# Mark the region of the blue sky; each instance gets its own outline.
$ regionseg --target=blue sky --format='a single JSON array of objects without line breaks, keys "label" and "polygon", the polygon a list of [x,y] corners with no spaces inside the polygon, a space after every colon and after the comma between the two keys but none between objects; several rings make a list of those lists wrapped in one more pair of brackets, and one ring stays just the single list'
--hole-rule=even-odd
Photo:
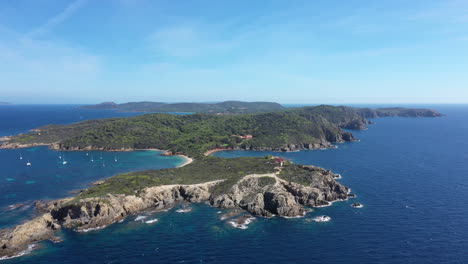
[{"label": "blue sky", "polygon": [[86,0],[9,0],[0,1],[0,100],[19,103],[95,103],[103,101],[220,101],[224,100],[271,101],[288,103],[468,103],[468,0],[440,0],[344,1],[333,0],[319,1],[248,1],[242,0],[226,1]]}]

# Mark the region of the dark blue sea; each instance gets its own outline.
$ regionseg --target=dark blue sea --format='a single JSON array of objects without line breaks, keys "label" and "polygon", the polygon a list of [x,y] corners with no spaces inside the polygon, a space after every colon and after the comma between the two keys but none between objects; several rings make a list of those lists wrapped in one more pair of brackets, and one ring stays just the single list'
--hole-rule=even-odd
[{"label": "dark blue sea", "polygon": [[[280,155],[297,163],[318,165],[342,174],[341,182],[352,189],[357,196],[354,200],[335,203],[329,207],[315,209],[304,218],[290,219],[276,218],[268,219],[258,218],[244,230],[234,228],[219,219],[218,209],[202,204],[192,206],[193,210],[188,213],[177,213],[175,208],[166,212],[146,213],[148,219],[158,218],[158,222],[151,224],[134,220],[135,216],[100,231],[85,233],[63,231],[61,235],[65,241],[57,244],[46,242],[39,244],[42,248],[22,257],[4,261],[6,263],[468,263],[468,207],[466,201],[468,193],[468,105],[436,105],[431,107],[447,115],[441,118],[383,118],[374,120],[376,124],[369,126],[369,130],[353,132],[360,142],[339,144],[337,149],[307,151],[287,153],[249,152],[222,152],[215,155],[222,157]],[[39,168],[33,173],[26,171],[12,160],[19,158],[17,153],[1,152],[1,203],[5,205],[5,192],[16,193],[16,197],[24,197],[30,200],[46,196],[54,197],[63,195],[64,184],[51,186],[37,194],[27,186],[45,184],[52,179],[50,175]],[[64,177],[70,177],[76,185],[88,183],[92,178],[100,178],[102,169],[89,167],[88,173],[95,175],[81,179],[79,173],[71,177],[67,169],[59,172]],[[49,159],[45,157],[40,163],[47,163],[43,169],[62,170],[60,164],[55,164],[57,153],[52,153]],[[317,215],[329,215],[332,221],[324,223],[311,222],[307,220]],[[4,187],[10,183],[4,178],[19,178],[12,189]],[[351,208],[350,204],[357,201],[365,205],[362,209]],[[70,154],[65,155],[77,155],[77,162],[88,164],[86,159],[78,159],[84,153]],[[13,118],[1,113],[0,125],[5,123],[3,119]],[[32,128],[26,125],[21,128],[8,130],[17,131]],[[142,164],[136,163],[127,169],[137,169]],[[42,149],[31,149],[31,153],[47,151]],[[35,116],[34,109],[30,109],[28,117]],[[129,159],[138,153],[127,153]],[[36,181],[28,185],[26,181]],[[113,152],[109,158],[112,163]]]}]

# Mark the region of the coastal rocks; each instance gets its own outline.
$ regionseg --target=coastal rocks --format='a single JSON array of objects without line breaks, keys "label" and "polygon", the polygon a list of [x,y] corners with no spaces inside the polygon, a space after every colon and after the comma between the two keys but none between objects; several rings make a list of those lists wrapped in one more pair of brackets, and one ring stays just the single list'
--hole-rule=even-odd
[{"label": "coastal rocks", "polygon": [[255,220],[255,217],[250,216],[252,215],[245,214],[243,215],[238,217],[229,221],[227,222],[235,228],[242,229],[247,229],[249,224]]},{"label": "coastal rocks", "polygon": [[356,208],[361,208],[364,206],[360,203],[353,203],[351,206],[351,207]]},{"label": "coastal rocks", "polygon": [[54,232],[62,227],[82,232],[101,229],[113,223],[122,221],[126,216],[138,214],[149,209],[161,210],[174,207],[177,203],[194,202],[198,203],[208,201],[212,206],[235,209],[232,212],[222,215],[222,219],[229,220],[231,225],[237,228],[245,228],[255,218],[246,214],[236,218],[243,210],[255,216],[271,217],[276,215],[283,217],[303,217],[307,211],[305,207],[311,207],[329,204],[333,201],[346,199],[349,189],[343,186],[334,180],[335,174],[328,170],[312,166],[301,166],[310,176],[307,185],[286,181],[287,176],[275,173],[265,174],[253,174],[245,176],[230,186],[228,190],[221,193],[213,193],[214,187],[225,180],[221,180],[189,185],[165,185],[145,188],[136,194],[108,194],[100,197],[86,198],[75,197],[48,202],[35,202],[36,207],[43,215],[15,228],[0,231],[0,257],[11,256],[27,249],[29,245],[41,240],[54,239]]},{"label": "coastal rocks", "polygon": [[2,136],[4,137],[0,137],[0,142],[8,141],[11,140],[12,137],[10,136]]},{"label": "coastal rocks", "polygon": [[9,142],[7,141],[0,144],[0,149],[12,149],[25,148],[39,146],[45,146],[50,144],[42,143],[30,143],[26,144],[15,142]]},{"label": "coastal rocks", "polygon": [[[273,151],[288,152],[304,150],[323,149],[330,148],[334,148],[334,147],[330,142],[326,141],[319,141],[321,142],[313,143],[289,144],[285,145],[281,147],[274,148],[268,147],[262,147],[250,145],[244,145],[246,144],[240,146],[239,150],[244,150],[265,151]],[[341,136],[334,141],[332,142],[342,142],[343,140]],[[344,137],[349,138],[349,135]],[[348,132],[343,132],[346,133],[350,133]]]},{"label": "coastal rocks", "polygon": [[355,139],[352,133],[348,132],[343,132],[342,137],[344,141],[349,141],[349,142],[353,141],[357,141],[357,139]]},{"label": "coastal rocks", "polygon": [[219,219],[222,220],[224,220],[237,216],[243,212],[242,210],[237,209],[233,209],[228,212],[221,215]]},{"label": "coastal rocks", "polygon": [[275,215],[286,217],[296,217],[305,215],[306,211],[305,206],[321,206],[333,201],[347,199],[348,188],[334,181],[332,173],[322,169],[320,170],[316,167],[311,166],[306,169],[320,171],[321,174],[317,173],[317,179],[309,186],[305,186],[300,184],[289,182],[279,178],[275,174],[257,175],[250,175],[245,177],[231,187],[227,193],[220,195],[215,195],[210,198],[210,204],[214,206],[225,208],[233,208],[238,207],[258,216],[271,217]]},{"label": "coastal rocks", "polygon": [[366,123],[368,123],[363,120],[365,119],[355,119],[351,121],[339,127],[341,127],[341,128],[357,130],[363,130],[367,128]]},{"label": "coastal rocks", "polygon": [[208,200],[210,194],[209,189],[221,181],[214,181],[201,184],[187,185],[168,185],[145,188],[138,196],[134,195],[113,195],[109,194],[104,197],[81,199],[76,202],[59,203],[51,210],[51,214],[56,221],[66,228],[76,228],[76,230],[81,230],[106,226],[115,222],[119,221],[129,215],[137,213],[151,208],[158,209],[163,209],[173,207],[176,203],[184,201],[193,202],[200,202]]},{"label": "coastal rocks", "polygon": [[61,227],[56,224],[54,220],[50,214],[45,214],[43,215],[23,224],[10,229],[0,231],[0,257],[4,257],[6,256],[11,257],[17,254],[17,253],[28,249],[28,246],[35,242],[53,238],[53,233]]},{"label": "coastal rocks", "polygon": [[45,145],[49,145],[49,148],[54,150],[71,151],[133,151],[136,149],[132,148],[120,148],[110,147],[90,146],[69,146],[65,144],[61,143],[53,143],[49,144],[43,144]]},{"label": "coastal rocks", "polygon": [[23,207],[26,206],[27,203],[20,203],[18,204],[13,204],[8,206],[7,209],[8,210],[15,210]]}]

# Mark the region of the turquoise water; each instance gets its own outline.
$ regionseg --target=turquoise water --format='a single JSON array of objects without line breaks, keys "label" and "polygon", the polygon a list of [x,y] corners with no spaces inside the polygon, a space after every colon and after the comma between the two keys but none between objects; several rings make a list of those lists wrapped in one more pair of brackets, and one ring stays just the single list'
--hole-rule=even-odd
[{"label": "turquoise water", "polygon": [[[71,196],[73,191],[89,187],[92,182],[112,176],[116,174],[138,170],[168,168],[177,166],[183,162],[183,158],[177,157],[161,156],[159,151],[105,152],[100,151],[80,152],[62,152],[50,150],[46,147],[36,147],[18,150],[0,150],[0,160],[3,165],[0,175],[0,228],[13,225],[33,215],[34,211],[32,207],[34,200],[55,199]],[[7,207],[16,204],[25,204],[17,209],[11,209]],[[65,158],[68,164],[62,164]],[[31,166],[25,165],[29,161]]]},{"label": "turquoise water", "polygon": [[[63,232],[64,242],[56,244],[46,242],[39,244],[43,248],[21,258],[9,260],[4,263],[468,263],[468,210],[465,200],[468,190],[468,139],[468,106],[431,106],[447,115],[441,119],[389,118],[378,119],[368,130],[354,132],[361,142],[340,144],[338,149],[307,151],[288,153],[250,152],[235,151],[217,153],[216,156],[229,157],[273,154],[282,156],[298,163],[312,164],[328,168],[343,175],[341,182],[350,187],[357,196],[355,200],[335,203],[330,207],[316,209],[304,218],[292,219],[274,218],[270,219],[258,218],[244,230],[236,229],[219,219],[218,209],[204,204],[194,205],[191,212],[183,214],[176,212],[177,207],[167,212],[149,213],[145,220],[157,218],[158,222],[151,224],[133,221],[136,216],[132,216],[122,223],[117,223],[104,230],[85,233]],[[332,218],[329,223],[318,223],[307,221],[313,217],[326,214]],[[364,203],[364,209],[354,209],[349,206],[354,201]]]},{"label": "turquoise water", "polygon": [[[35,147],[23,149],[0,150],[0,228],[12,226],[34,215],[33,204],[37,200],[61,198],[74,195],[70,192],[88,187],[91,182],[125,172],[148,169],[156,169],[174,167],[182,163],[183,159],[179,157],[159,156],[160,152],[154,151],[110,152],[95,151],[85,152],[62,152],[50,150],[46,147]],[[111,111],[80,110],[76,106],[60,105],[46,105],[34,106],[26,105],[24,106],[0,106],[0,136],[24,132],[35,127],[53,123],[58,124],[63,124],[95,118],[121,117],[137,115],[142,113],[122,113]],[[17,208],[10,208],[8,206],[22,204]],[[31,166],[27,166],[27,162],[31,162]],[[63,164],[64,159],[67,163]]]}]

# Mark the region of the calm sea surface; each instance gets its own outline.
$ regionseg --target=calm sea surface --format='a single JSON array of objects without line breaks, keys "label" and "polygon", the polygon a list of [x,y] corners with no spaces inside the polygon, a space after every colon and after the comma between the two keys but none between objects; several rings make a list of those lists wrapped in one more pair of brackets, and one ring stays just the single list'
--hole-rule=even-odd
[{"label": "calm sea surface", "polygon": [[[192,206],[193,210],[188,213],[177,213],[176,208],[164,213],[145,213],[146,220],[159,219],[153,224],[135,221],[136,215],[104,230],[86,233],[61,232],[65,241],[59,244],[41,243],[42,248],[20,258],[3,261],[7,263],[468,263],[468,207],[465,198],[468,194],[468,106],[440,106],[431,106],[448,116],[441,118],[381,118],[367,130],[353,132],[360,142],[340,144],[338,149],[307,151],[290,153],[244,152],[237,151],[216,153],[221,157],[280,155],[297,163],[318,165],[343,175],[341,182],[350,187],[357,196],[354,200],[336,203],[330,207],[316,209],[304,218],[292,219],[273,218],[267,219],[257,218],[246,230],[235,229],[219,219],[218,209],[202,204]],[[57,162],[59,153],[39,148],[23,150],[23,156],[32,158],[33,166],[26,168],[18,161],[19,151],[0,151],[2,171],[0,175],[1,205],[46,197],[62,196],[65,192],[90,181],[117,173],[119,169],[103,174],[108,169],[127,159],[135,162],[128,170],[139,169],[145,159],[158,159],[157,166],[175,167],[176,161],[164,161],[146,152],[120,153],[117,164],[113,164],[114,153],[105,153],[106,169],[91,163],[83,152],[65,154],[71,165],[95,175],[83,177]],[[306,219],[325,214],[333,218],[329,223],[312,223]],[[352,209],[350,204],[355,201],[365,204],[363,209]],[[5,130],[18,132],[33,127],[11,127]],[[0,110],[1,120],[11,118]],[[76,186],[63,189],[70,182]],[[35,116],[33,109],[26,116]],[[64,115],[61,110],[56,115]],[[133,158],[140,155],[145,158]]]},{"label": "calm sea surface", "polygon": [[[179,157],[169,157],[159,156],[160,152],[155,151],[111,152],[94,151],[86,152],[62,152],[50,150],[46,147],[34,147],[20,150],[0,150],[0,228],[12,226],[34,215],[33,204],[35,200],[60,198],[71,196],[71,192],[88,187],[91,182],[125,172],[147,169],[154,169],[174,167],[180,164],[183,160]],[[26,106],[0,106],[0,136],[24,132],[30,129],[47,124],[63,124],[81,121],[88,119],[131,116],[137,115],[142,113],[121,113],[112,111],[79,110],[77,106],[63,105],[28,105]],[[15,209],[8,208],[11,205],[19,205],[23,205]],[[27,162],[31,162],[31,166],[26,166]]]}]

